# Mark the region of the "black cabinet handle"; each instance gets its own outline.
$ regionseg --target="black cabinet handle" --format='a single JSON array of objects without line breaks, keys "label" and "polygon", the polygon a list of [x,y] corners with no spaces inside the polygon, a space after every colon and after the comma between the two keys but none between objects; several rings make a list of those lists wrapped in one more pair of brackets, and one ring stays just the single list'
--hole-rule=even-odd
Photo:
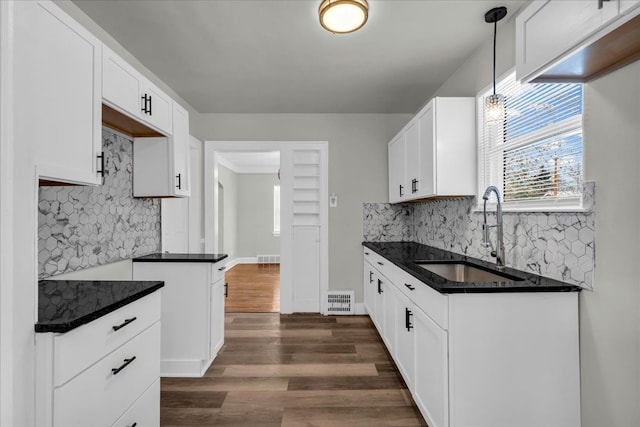
[{"label": "black cabinet handle", "polygon": [[606,1],[611,1],[609,0],[598,0],[598,10],[602,9],[603,7],[603,3]]},{"label": "black cabinet handle", "polygon": [[382,266],[383,265],[385,264],[379,261],[377,261],[377,264]]},{"label": "black cabinet handle", "polygon": [[363,252],[366,254],[364,255],[368,255],[371,253],[367,252]]},{"label": "black cabinet handle", "polygon": [[373,273],[374,272],[370,271],[370,275],[369,282],[372,283],[373,283]]},{"label": "black cabinet handle", "polygon": [[151,117],[152,113],[152,98],[149,94],[148,100],[149,98],[149,104],[148,113]]},{"label": "black cabinet handle", "polygon": [[399,185],[399,193],[400,197],[404,196],[403,192],[403,188],[405,188],[401,185]]},{"label": "black cabinet handle", "polygon": [[411,316],[413,315],[411,311],[407,308],[405,308],[405,326],[408,332],[412,330],[413,326],[411,322]]},{"label": "black cabinet handle", "polygon": [[417,187],[418,181],[417,179],[413,179],[412,182],[412,193],[414,193],[418,191]]},{"label": "black cabinet handle", "polygon": [[229,297],[228,296],[228,283],[225,283],[224,286],[225,289],[224,294],[225,298]]},{"label": "black cabinet handle", "polygon": [[222,271],[226,270],[227,267],[225,266],[218,268],[218,271]]},{"label": "black cabinet handle", "polygon": [[134,318],[125,319],[125,320],[122,324],[115,326],[112,327],[114,331],[118,331],[119,329],[123,328],[131,323],[137,319],[137,317],[132,317]]},{"label": "black cabinet handle", "polygon": [[136,427],[137,426],[137,422],[135,422],[129,427]]},{"label": "black cabinet handle", "polygon": [[148,106],[149,98],[147,94],[144,94],[141,98],[143,101],[143,105],[141,109],[144,114],[149,114]]},{"label": "black cabinet handle", "polygon": [[97,158],[100,159],[100,170],[97,171],[98,175],[99,173],[101,177],[104,177],[105,171],[105,159],[104,152],[101,152],[101,154],[97,155]]},{"label": "black cabinet handle", "polygon": [[382,294],[383,292],[381,285],[382,285],[382,282],[379,278],[378,280],[378,294]]},{"label": "black cabinet handle", "polygon": [[178,182],[176,187],[179,189],[181,189],[181,173],[179,173],[176,177]]},{"label": "black cabinet handle", "polygon": [[124,359],[124,363],[118,368],[112,368],[112,374],[115,375],[116,375],[125,368],[136,359],[136,356],[134,356],[128,359]]},{"label": "black cabinet handle", "polygon": [[414,288],[412,285],[405,283],[404,285],[410,290],[412,291],[415,290],[415,286]]}]

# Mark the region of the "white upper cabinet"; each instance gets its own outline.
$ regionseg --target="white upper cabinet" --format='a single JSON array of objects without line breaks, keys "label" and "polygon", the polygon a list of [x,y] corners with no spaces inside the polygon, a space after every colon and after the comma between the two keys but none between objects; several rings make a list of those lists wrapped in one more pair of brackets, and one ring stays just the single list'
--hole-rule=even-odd
[{"label": "white upper cabinet", "polygon": [[406,178],[406,150],[405,135],[403,131],[390,142],[388,147],[389,189],[389,201],[392,203],[396,203],[405,199],[407,195]]},{"label": "white upper cabinet", "polygon": [[102,95],[104,104],[140,122],[165,135],[172,135],[172,99],[150,82],[140,73],[124,60],[108,48],[104,46],[102,59],[103,67],[103,80],[102,85],[103,91]]},{"label": "white upper cabinet", "polygon": [[35,155],[38,175],[41,180],[84,185],[100,185],[101,180],[99,155],[102,147],[101,124],[101,42],[50,1],[15,2],[15,82],[16,144],[28,140],[35,141]]},{"label": "white upper cabinet", "polygon": [[188,197],[190,193],[189,154],[189,113],[177,104],[173,102],[172,111],[174,134],[169,137],[148,137],[134,138],[133,151],[134,163],[133,186],[133,197]]},{"label": "white upper cabinet", "polygon": [[[521,81],[528,82],[538,78],[550,80],[564,79],[585,81],[614,64],[606,64],[607,60],[602,57],[598,51],[587,52],[574,56],[575,53],[592,44],[627,21],[639,11],[632,12],[640,4],[639,0],[535,0],[516,17],[516,78]],[[616,55],[611,52],[613,46],[610,39],[607,55]],[[619,62],[625,56],[613,60]],[[591,61],[597,57],[601,58],[597,61]],[[565,64],[556,68],[561,63]]]},{"label": "white upper cabinet", "polygon": [[438,97],[431,100],[405,127],[389,144],[389,199],[391,203],[438,197],[447,197],[469,195],[474,195],[476,190],[476,150],[475,127],[475,98],[442,98]]}]

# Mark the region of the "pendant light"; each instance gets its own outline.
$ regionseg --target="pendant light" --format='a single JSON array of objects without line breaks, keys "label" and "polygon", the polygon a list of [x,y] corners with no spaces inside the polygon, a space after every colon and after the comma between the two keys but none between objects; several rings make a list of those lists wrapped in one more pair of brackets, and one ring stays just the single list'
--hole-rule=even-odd
[{"label": "pendant light", "polygon": [[496,94],[496,48],[497,22],[503,19],[507,14],[507,7],[497,7],[488,11],[485,15],[485,22],[494,24],[493,47],[493,94],[489,96],[485,99],[485,121],[488,123],[501,123],[504,119],[506,110],[505,103],[505,97],[501,94]]},{"label": "pendant light", "polygon": [[341,34],[350,33],[355,31],[362,27],[367,22],[368,16],[368,4],[367,0],[323,0],[318,10],[320,22],[323,28],[332,33]]}]

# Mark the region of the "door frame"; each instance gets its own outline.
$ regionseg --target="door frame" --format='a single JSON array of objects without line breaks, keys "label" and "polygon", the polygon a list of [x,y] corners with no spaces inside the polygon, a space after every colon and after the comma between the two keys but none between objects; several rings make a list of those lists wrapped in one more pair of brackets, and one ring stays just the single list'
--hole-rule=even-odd
[{"label": "door frame", "polygon": [[327,301],[329,270],[328,261],[328,141],[214,141],[206,140],[204,145],[204,226],[205,252],[218,252],[218,170],[219,162],[217,152],[259,152],[280,151],[281,191],[281,223],[280,246],[281,250],[280,279],[280,313],[287,314],[293,312],[293,229],[293,172],[292,159],[294,150],[319,150],[321,159],[320,218],[320,272],[319,289],[320,313],[327,315]]}]

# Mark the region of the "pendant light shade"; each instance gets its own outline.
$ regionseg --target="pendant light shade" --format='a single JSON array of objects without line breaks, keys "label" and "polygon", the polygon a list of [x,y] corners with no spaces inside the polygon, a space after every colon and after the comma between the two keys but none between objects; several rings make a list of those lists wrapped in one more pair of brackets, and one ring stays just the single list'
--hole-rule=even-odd
[{"label": "pendant light shade", "polygon": [[485,22],[494,24],[493,47],[493,94],[489,96],[485,99],[485,122],[489,124],[494,123],[501,123],[505,120],[506,110],[505,99],[504,95],[496,94],[496,48],[497,22],[504,18],[507,15],[507,11],[506,7],[498,7],[490,10],[485,14]]},{"label": "pendant light shade", "polygon": [[342,34],[353,32],[364,26],[368,18],[368,4],[367,0],[323,0],[319,8],[319,14],[320,24],[328,31],[333,33]]}]

